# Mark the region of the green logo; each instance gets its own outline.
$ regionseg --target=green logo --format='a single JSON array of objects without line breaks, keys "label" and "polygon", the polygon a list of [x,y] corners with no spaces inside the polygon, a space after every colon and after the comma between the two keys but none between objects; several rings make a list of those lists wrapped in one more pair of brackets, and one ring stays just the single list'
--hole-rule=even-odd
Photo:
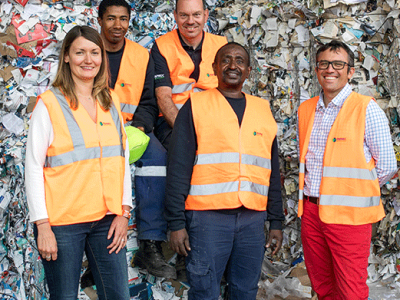
[{"label": "green logo", "polygon": [[100,126],[103,126],[103,122],[99,122]]},{"label": "green logo", "polygon": [[336,138],[333,138],[333,142],[336,142]]},{"label": "green logo", "polygon": [[126,85],[123,83],[121,83],[121,87],[124,87]]},{"label": "green logo", "polygon": [[253,135],[256,136],[257,132],[255,131],[254,130]]}]

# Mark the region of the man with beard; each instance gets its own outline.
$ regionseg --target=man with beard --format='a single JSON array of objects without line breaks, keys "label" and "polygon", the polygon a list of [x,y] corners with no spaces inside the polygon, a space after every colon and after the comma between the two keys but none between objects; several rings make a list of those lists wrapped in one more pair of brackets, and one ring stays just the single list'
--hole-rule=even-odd
[{"label": "man with beard", "polygon": [[259,279],[265,248],[264,222],[270,220],[269,238],[266,247],[270,246],[274,238],[277,242],[273,255],[280,249],[282,241],[281,223],[283,218],[277,142],[276,141],[277,126],[272,114],[267,100],[241,93],[243,83],[251,71],[249,55],[242,45],[235,43],[229,43],[218,50],[212,67],[218,79],[218,87],[191,95],[189,100],[183,105],[176,118],[168,155],[166,206],[166,217],[171,231],[170,244],[172,249],[181,255],[186,256],[186,270],[190,286],[189,299],[218,299],[220,291],[220,282],[225,269],[230,299],[256,299]]},{"label": "man with beard", "polygon": [[175,268],[166,263],[158,243],[166,239],[167,224],[163,216],[163,212],[165,193],[166,151],[152,132],[155,120],[158,114],[158,109],[154,95],[154,64],[147,49],[125,38],[129,25],[131,7],[125,0],[104,0],[99,4],[98,21],[101,27],[101,33],[108,56],[111,76],[110,87],[118,94],[121,104],[121,109],[126,125],[133,125],[145,132],[150,138],[149,145],[141,158],[136,162],[135,185],[136,209],[136,219],[140,249],[136,255],[144,258],[144,263],[137,263],[139,267],[146,269],[151,274],[159,277],[176,278]]}]

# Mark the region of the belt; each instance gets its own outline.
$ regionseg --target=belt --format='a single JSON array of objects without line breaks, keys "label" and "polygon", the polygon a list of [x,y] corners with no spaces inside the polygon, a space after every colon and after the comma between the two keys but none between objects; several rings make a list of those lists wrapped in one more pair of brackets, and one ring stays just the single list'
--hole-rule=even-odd
[{"label": "belt", "polygon": [[306,200],[317,205],[319,205],[319,198],[315,197],[311,197],[306,195],[304,196],[305,200]]}]

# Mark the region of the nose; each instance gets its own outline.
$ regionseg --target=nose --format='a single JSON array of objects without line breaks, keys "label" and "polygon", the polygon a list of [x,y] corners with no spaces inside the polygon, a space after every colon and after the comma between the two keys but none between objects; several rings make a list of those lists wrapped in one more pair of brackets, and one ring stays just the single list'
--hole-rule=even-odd
[{"label": "nose", "polygon": [[90,53],[86,53],[85,58],[85,63],[91,63],[92,62],[92,58]]},{"label": "nose", "polygon": [[325,70],[329,72],[334,72],[335,70],[333,67],[332,63],[331,63],[327,66],[329,67]]},{"label": "nose", "polygon": [[121,27],[121,22],[117,17],[114,24],[114,27],[118,27],[117,28]]},{"label": "nose", "polygon": [[231,59],[228,64],[228,68],[231,69],[236,69],[236,63],[234,59]]},{"label": "nose", "polygon": [[193,24],[191,23],[194,23],[194,19],[193,15],[189,14],[191,15],[188,16],[187,23]]}]

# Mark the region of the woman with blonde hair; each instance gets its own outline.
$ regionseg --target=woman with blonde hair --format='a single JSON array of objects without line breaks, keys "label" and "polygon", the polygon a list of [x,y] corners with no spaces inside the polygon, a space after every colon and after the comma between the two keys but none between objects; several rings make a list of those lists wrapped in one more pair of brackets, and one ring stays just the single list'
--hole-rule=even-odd
[{"label": "woman with blonde hair", "polygon": [[50,89],[39,96],[31,117],[26,156],[26,189],[31,221],[35,223],[34,230],[38,249],[42,259],[51,299],[77,299],[82,260],[85,251],[93,273],[99,299],[129,299],[126,251],[127,229],[131,206],[131,185],[128,147],[118,100],[116,95],[108,89],[108,69],[105,49],[101,38],[97,31],[87,26],[77,26],[70,30],[63,41],[56,78]]}]

